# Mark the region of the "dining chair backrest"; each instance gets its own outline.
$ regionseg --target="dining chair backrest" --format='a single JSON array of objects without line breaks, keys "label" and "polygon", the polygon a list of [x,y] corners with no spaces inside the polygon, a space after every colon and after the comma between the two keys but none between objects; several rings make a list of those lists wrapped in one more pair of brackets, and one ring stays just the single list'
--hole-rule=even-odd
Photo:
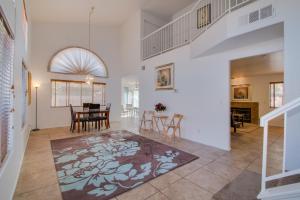
[{"label": "dining chair backrest", "polygon": [[83,103],[83,110],[85,111],[89,110],[90,104],[92,103]]},{"label": "dining chair backrest", "polygon": [[72,106],[70,103],[70,109],[71,117],[72,121],[74,121],[76,117]]},{"label": "dining chair backrest", "polygon": [[[89,106],[89,110],[90,112],[93,111],[99,111],[101,106],[99,105],[101,104],[90,104]],[[94,117],[99,115],[99,113],[90,113],[91,114],[89,115]]]},{"label": "dining chair backrest", "polygon": [[171,124],[177,127],[180,127],[180,124],[184,116],[180,114],[174,114],[171,121]]},{"label": "dining chair backrest", "polygon": [[100,104],[90,104],[89,107],[90,111],[91,109],[94,110],[98,109],[99,111],[100,107]]},{"label": "dining chair backrest", "polygon": [[111,105],[111,103],[107,103],[106,106],[106,110],[110,111]]}]

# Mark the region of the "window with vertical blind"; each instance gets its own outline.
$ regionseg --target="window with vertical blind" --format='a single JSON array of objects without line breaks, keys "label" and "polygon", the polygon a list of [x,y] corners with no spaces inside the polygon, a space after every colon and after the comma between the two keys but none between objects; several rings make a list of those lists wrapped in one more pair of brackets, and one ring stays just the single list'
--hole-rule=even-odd
[{"label": "window with vertical blind", "polygon": [[14,43],[14,37],[8,24],[1,7],[0,8],[0,92],[0,136],[0,168],[8,154],[11,147],[12,139],[12,122],[13,100],[13,95],[12,91],[13,87],[13,65]]},{"label": "window with vertical blind", "polygon": [[51,106],[54,107],[65,107],[70,105],[68,104],[72,104],[72,106],[82,106],[83,103],[98,103],[102,105],[106,104],[105,103],[105,83],[98,83],[88,84],[84,82],[80,81],[60,80],[51,80],[52,90],[51,88],[52,93]]},{"label": "window with vertical blind", "polygon": [[283,104],[283,99],[284,83],[282,82],[271,82],[270,85],[270,107],[273,108],[277,108],[282,106]]}]

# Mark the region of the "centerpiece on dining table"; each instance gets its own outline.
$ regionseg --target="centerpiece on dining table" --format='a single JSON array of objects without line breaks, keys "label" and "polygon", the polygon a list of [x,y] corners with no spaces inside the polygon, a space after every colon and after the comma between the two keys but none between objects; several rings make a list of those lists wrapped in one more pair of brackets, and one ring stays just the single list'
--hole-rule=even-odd
[{"label": "centerpiece on dining table", "polygon": [[155,111],[160,114],[166,111],[167,109],[167,108],[164,104],[160,103],[157,103],[155,106]]}]

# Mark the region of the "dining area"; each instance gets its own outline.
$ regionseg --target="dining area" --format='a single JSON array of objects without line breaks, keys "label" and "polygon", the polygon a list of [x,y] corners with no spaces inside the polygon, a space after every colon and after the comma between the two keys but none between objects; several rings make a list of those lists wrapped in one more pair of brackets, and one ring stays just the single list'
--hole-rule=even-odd
[{"label": "dining area", "polygon": [[79,107],[77,106],[75,107],[70,104],[70,106],[69,104],[71,117],[70,131],[73,132],[77,131],[79,133],[82,131],[88,132],[96,130],[100,131],[103,129],[109,129],[110,127],[110,117],[111,103],[103,104],[105,105],[90,103],[84,103]]}]

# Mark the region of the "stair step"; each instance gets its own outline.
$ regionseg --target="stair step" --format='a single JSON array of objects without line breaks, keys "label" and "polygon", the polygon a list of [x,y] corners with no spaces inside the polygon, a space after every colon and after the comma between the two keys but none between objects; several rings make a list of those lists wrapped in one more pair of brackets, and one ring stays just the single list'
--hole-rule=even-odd
[{"label": "stair step", "polygon": [[294,184],[280,186],[272,188],[266,189],[266,191],[260,193],[258,196],[259,199],[268,200],[274,200],[293,199],[300,199],[300,183],[296,183]]},{"label": "stair step", "polygon": [[288,185],[296,183],[300,183],[300,174],[296,174],[296,175],[289,176],[281,178],[276,180],[268,181],[266,187],[268,188],[272,188],[280,186]]}]

